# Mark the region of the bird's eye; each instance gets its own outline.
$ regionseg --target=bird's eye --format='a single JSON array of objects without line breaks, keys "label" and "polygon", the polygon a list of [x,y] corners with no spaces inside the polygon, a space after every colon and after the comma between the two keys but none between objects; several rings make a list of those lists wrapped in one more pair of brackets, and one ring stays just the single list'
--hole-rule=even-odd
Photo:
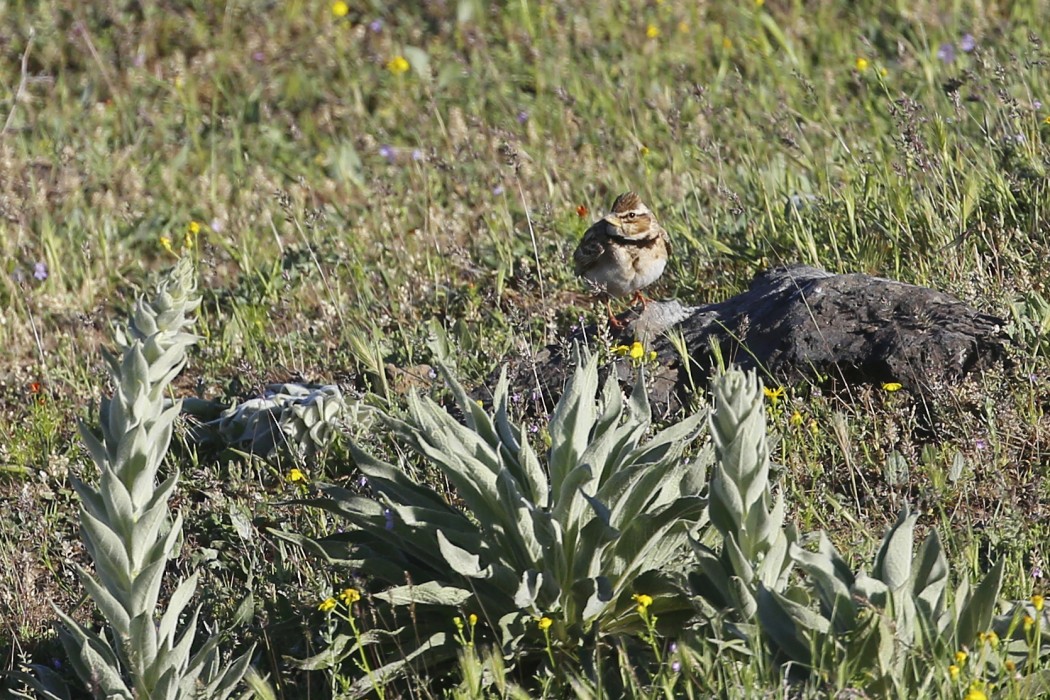
[{"label": "bird's eye", "polygon": [[630,220],[635,218],[636,214],[633,212],[627,212],[624,216],[624,218]]}]

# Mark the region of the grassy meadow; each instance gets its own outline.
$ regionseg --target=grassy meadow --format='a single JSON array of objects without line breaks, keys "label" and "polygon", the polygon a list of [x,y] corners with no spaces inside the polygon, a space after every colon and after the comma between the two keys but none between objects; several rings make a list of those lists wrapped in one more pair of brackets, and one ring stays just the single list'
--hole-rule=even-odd
[{"label": "grassy meadow", "polygon": [[[454,398],[432,371],[434,332],[446,336],[457,377],[485,397],[504,363],[519,363],[604,315],[572,273],[571,254],[580,236],[622,190],[635,189],[671,234],[674,256],[650,295],[696,305],[732,297],[769,266],[803,261],[836,272],[863,272],[940,289],[1005,320],[1014,345],[1008,367],[937,388],[933,396],[869,385],[832,393],[815,383],[786,387],[765,402],[776,487],[801,534],[823,529],[853,569],[867,568],[905,502],[917,513],[916,539],[937,530],[956,584],[977,582],[1002,561],[1002,600],[1041,602],[1050,572],[1050,336],[1050,2],[850,2],[844,0],[723,2],[512,0],[437,0],[418,3],[210,0],[62,2],[0,1],[0,672],[40,663],[69,682],[71,697],[87,697],[56,638],[56,606],[88,626],[100,620],[74,568],[90,567],[71,478],[98,480],[76,423],[98,424],[98,400],[112,391],[103,352],[134,299],[181,256],[191,258],[199,274],[198,341],[170,393],[233,402],[255,397],[268,382],[338,383],[348,397],[407,421],[412,388],[446,406]],[[255,644],[252,662],[281,698],[344,697],[370,664],[354,659],[312,670],[295,661],[321,654],[350,623],[317,606],[349,585],[377,593],[368,573],[332,566],[273,533],[321,537],[342,527],[331,511],[290,503],[325,483],[366,490],[349,445],[415,470],[454,505],[463,502],[452,483],[375,424],[350,426],[350,438],[311,458],[194,449],[180,421],[163,471],[181,470],[171,507],[184,517],[182,550],[166,569],[173,578],[199,571],[200,627],[222,633],[229,654]],[[646,624],[608,642],[606,659],[628,695],[639,697],[918,697],[878,685],[846,655],[809,680],[768,662],[760,643],[733,638],[719,613],[670,631]],[[579,658],[555,655],[546,626],[527,665],[501,659],[471,653],[373,693],[372,697],[616,697],[577,678]],[[1050,668],[1050,658],[1035,651],[1023,668],[982,640],[929,663],[928,697],[1037,697],[1040,689],[1014,680]],[[514,405],[515,418],[545,425],[545,412]],[[540,426],[532,439],[539,451],[552,439]]]}]

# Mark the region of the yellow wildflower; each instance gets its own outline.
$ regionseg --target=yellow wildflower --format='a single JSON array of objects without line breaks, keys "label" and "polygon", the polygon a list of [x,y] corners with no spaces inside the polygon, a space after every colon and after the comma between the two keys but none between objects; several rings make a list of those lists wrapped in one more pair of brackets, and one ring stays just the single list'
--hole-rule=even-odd
[{"label": "yellow wildflower", "polygon": [[1030,600],[1033,605],[1034,609],[1038,612],[1042,611],[1045,603],[1044,596],[1040,594],[1033,594]]},{"label": "yellow wildflower", "polygon": [[159,242],[162,248],[168,252],[174,254],[171,238],[167,236],[162,236],[159,238]]},{"label": "yellow wildflower", "polygon": [[625,356],[629,353],[630,349],[627,345],[622,344],[611,347],[611,352],[616,355],[621,357]]},{"label": "yellow wildflower", "polygon": [[1034,618],[1026,614],[1023,619],[1023,628],[1025,632],[1030,631],[1034,624]]},{"label": "yellow wildflower", "polygon": [[637,341],[632,343],[629,352],[629,354],[632,360],[641,360],[644,355],[644,348],[641,342]]},{"label": "yellow wildflower", "polygon": [[468,616],[469,625],[470,623],[471,627],[475,627],[478,621],[478,617],[476,614],[472,613]]},{"label": "yellow wildflower", "polygon": [[1044,118],[1043,123],[1047,125],[1050,125],[1050,116],[1048,116]]},{"label": "yellow wildflower", "polygon": [[347,3],[341,0],[338,0],[331,5],[331,11],[334,16],[341,18],[346,16],[350,9]]},{"label": "yellow wildflower", "polygon": [[297,467],[294,467],[288,471],[287,477],[288,481],[293,483],[306,482],[307,478],[303,472]]},{"label": "yellow wildflower", "polygon": [[458,616],[453,616],[453,622],[458,631],[462,631],[464,626],[462,619]]},{"label": "yellow wildflower", "polygon": [[722,46],[724,50],[728,50],[732,48],[732,42],[728,37],[724,37],[722,41]]},{"label": "yellow wildflower", "polygon": [[684,34],[689,32],[689,24],[684,21],[680,21],[677,26],[678,32]]},{"label": "yellow wildflower", "polygon": [[642,145],[639,150],[640,155],[643,157],[649,156],[650,150],[647,146],[643,145]]},{"label": "yellow wildflower", "polygon": [[855,66],[857,70],[861,72],[866,71],[870,64],[866,58],[862,57],[857,57],[855,61]]},{"label": "yellow wildflower", "polygon": [[541,631],[546,631],[553,625],[553,621],[550,617],[543,616],[537,620],[537,625]]},{"label": "yellow wildflower", "polygon": [[358,602],[361,598],[360,592],[354,588],[346,588],[339,595],[340,599],[348,606],[352,605],[353,603]]},{"label": "yellow wildflower", "polygon": [[902,384],[898,382],[884,382],[881,384],[881,388],[888,393],[892,393],[898,391],[902,388]]},{"label": "yellow wildflower", "polygon": [[187,230],[188,234],[195,236],[199,235],[201,228],[200,224],[195,221],[190,221],[187,226]]},{"label": "yellow wildflower", "polygon": [[948,669],[950,676],[952,680],[956,680],[959,676],[960,672],[960,668],[957,665],[951,664]]},{"label": "yellow wildflower", "polygon": [[965,700],[987,700],[987,696],[978,686],[974,685],[969,690],[965,697]]},{"label": "yellow wildflower", "polygon": [[801,425],[803,421],[803,418],[801,414],[798,410],[795,410],[790,417],[789,421],[791,425],[797,427]]},{"label": "yellow wildflower", "polygon": [[1005,668],[1008,672],[1012,673],[1016,670],[1016,666],[1013,661],[1008,659],[1004,663]]},{"label": "yellow wildflower", "polygon": [[658,357],[657,352],[655,350],[648,352],[647,361],[652,362],[656,361],[657,357]]},{"label": "yellow wildflower", "polygon": [[774,389],[770,389],[769,387],[763,387],[763,393],[773,406],[776,406],[784,395],[786,390],[783,386],[779,386]]},{"label": "yellow wildflower", "polygon": [[646,29],[646,34],[647,38],[651,39],[655,39],[660,36],[660,31],[658,27],[653,23],[649,23]]},{"label": "yellow wildflower", "polygon": [[323,612],[329,612],[335,608],[337,604],[336,600],[332,597],[328,597],[318,605],[318,609]]},{"label": "yellow wildflower", "polygon": [[954,657],[956,664],[963,664],[968,657],[967,651],[960,650],[955,653]]},{"label": "yellow wildflower", "polygon": [[406,59],[400,55],[396,55],[387,62],[386,67],[392,74],[399,75],[409,71],[410,65]]},{"label": "yellow wildflower", "polygon": [[644,613],[653,602],[653,598],[646,594],[636,594],[631,597],[638,603],[637,609],[639,613]]},{"label": "yellow wildflower", "polygon": [[999,645],[999,638],[997,634],[993,630],[988,632],[983,632],[979,634],[979,641],[983,643],[986,642],[993,648]]}]

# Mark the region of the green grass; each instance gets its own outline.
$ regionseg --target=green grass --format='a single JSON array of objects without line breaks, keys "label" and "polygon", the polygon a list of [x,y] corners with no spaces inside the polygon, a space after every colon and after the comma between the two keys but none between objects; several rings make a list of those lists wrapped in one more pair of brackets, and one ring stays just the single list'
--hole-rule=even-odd
[{"label": "green grass", "polygon": [[[1009,320],[1017,341],[1011,369],[939,388],[936,404],[866,386],[840,397],[792,386],[773,423],[793,517],[805,530],[827,528],[840,548],[866,562],[904,499],[922,513],[919,529],[938,527],[955,564],[975,578],[995,559],[1007,557],[1006,596],[1024,598],[1046,585],[1030,573],[1048,564],[1050,433],[1048,367],[1050,92],[1047,3],[797,3],[558,2],[357,4],[337,19],[327,3],[97,2],[74,9],[49,0],[0,6],[0,124],[10,124],[0,139],[0,522],[0,642],[7,669],[24,657],[47,663],[56,652],[50,603],[90,620],[72,565],[84,562],[68,473],[94,478],[74,425],[91,419],[106,382],[100,351],[137,288],[173,260],[160,238],[180,249],[191,220],[202,225],[195,247],[205,299],[198,330],[204,338],[177,384],[179,395],[250,398],[267,382],[298,378],[340,383],[398,412],[406,385],[388,374],[388,365],[426,376],[432,328],[446,331],[461,378],[479,386],[504,362],[527,356],[598,315],[567,263],[580,234],[624,189],[637,189],[671,233],[675,258],[652,294],[698,304],[726,299],[767,266],[800,260],[836,271],[862,271],[938,288]],[[325,694],[330,680],[296,670],[284,657],[316,654],[322,620],[314,608],[343,578],[267,535],[265,525],[321,534],[336,526],[321,514],[280,504],[296,493],[282,478],[290,464],[175,452],[186,481],[173,506],[185,515],[187,540],[179,566],[203,566],[205,615],[228,622],[241,605],[233,642],[258,640],[266,651],[258,663],[290,698]],[[354,470],[339,450],[306,466],[312,479],[351,480]],[[746,667],[722,671],[723,688],[767,675]],[[388,456],[396,449],[380,435],[359,437]],[[245,538],[231,525],[231,511],[256,525]],[[405,56],[411,70],[394,75],[387,62]],[[892,454],[901,455],[908,473],[885,469]],[[937,56],[945,42],[955,47],[952,63]],[[960,48],[965,33],[976,38],[972,53]],[[786,205],[795,194],[806,202],[797,212]]]}]

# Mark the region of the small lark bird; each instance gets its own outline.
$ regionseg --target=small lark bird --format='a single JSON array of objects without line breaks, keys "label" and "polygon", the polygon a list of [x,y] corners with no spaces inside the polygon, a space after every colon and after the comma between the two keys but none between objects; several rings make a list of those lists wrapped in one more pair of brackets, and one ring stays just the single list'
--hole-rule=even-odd
[{"label": "small lark bird", "polygon": [[575,274],[582,277],[604,297],[611,325],[619,330],[624,325],[613,315],[609,299],[613,296],[635,295],[633,300],[645,306],[647,301],[640,291],[656,281],[664,271],[670,251],[670,241],[667,233],[660,225],[653,214],[634,192],[627,192],[617,197],[609,214],[595,223],[586,231],[574,253]]}]

